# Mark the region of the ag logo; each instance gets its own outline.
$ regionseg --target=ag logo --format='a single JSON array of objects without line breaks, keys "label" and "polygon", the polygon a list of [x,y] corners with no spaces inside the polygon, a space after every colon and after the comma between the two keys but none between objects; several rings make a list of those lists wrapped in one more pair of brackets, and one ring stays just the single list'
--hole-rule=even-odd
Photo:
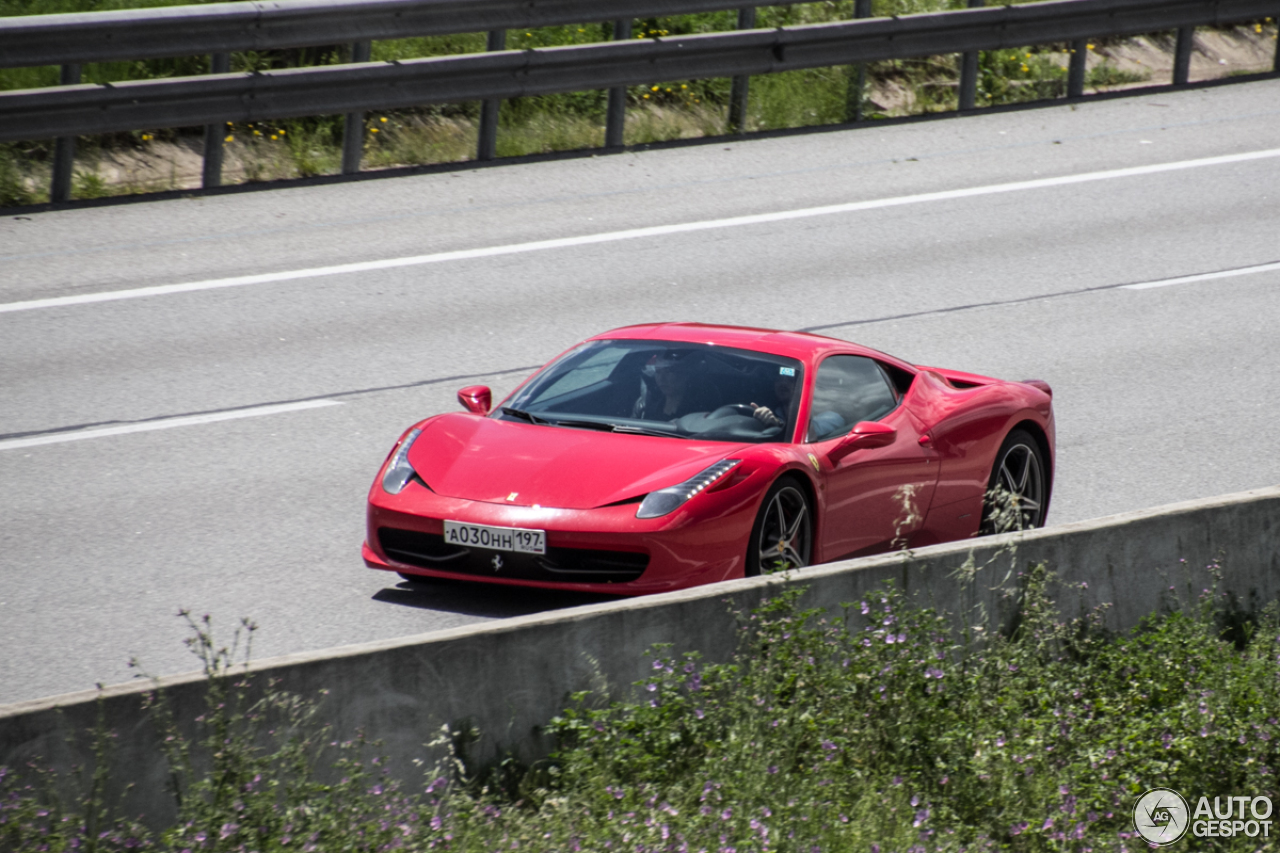
[{"label": "ag logo", "polygon": [[1190,814],[1187,802],[1177,791],[1166,788],[1153,788],[1144,793],[1135,803],[1133,811],[1134,828],[1144,840],[1157,847],[1167,846],[1179,841],[1188,830]]}]

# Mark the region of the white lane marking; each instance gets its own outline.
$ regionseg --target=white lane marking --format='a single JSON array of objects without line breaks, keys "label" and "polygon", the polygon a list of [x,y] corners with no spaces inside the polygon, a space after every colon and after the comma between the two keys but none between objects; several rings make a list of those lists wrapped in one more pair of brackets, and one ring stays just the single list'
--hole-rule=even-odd
[{"label": "white lane marking", "polygon": [[1185,276],[1126,285],[1121,288],[1139,290],[1234,277],[1270,271],[1280,270],[1280,262],[1247,267]]},{"label": "white lane marking", "polygon": [[571,237],[305,269],[16,302],[0,304],[0,313],[24,311],[286,281],[515,254],[725,228],[729,228],[908,205],[1031,190],[1237,163],[1280,157],[1280,148],[1253,152],[969,188],[718,219],[632,229]]},{"label": "white lane marking", "polygon": [[216,413],[175,417],[122,425],[15,438],[0,441],[0,450],[7,450],[141,432],[212,423],[222,421],[283,413],[338,405],[342,405],[342,401],[323,399],[293,403],[276,404]]}]

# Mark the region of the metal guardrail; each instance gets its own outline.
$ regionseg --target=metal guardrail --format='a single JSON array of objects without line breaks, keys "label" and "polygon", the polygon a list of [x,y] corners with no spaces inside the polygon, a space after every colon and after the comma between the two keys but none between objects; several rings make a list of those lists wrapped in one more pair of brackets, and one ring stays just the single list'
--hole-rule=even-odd
[{"label": "metal guardrail", "polygon": [[183,56],[239,51],[277,49],[389,39],[644,18],[739,9],[743,0],[273,0],[248,0],[237,2],[115,11],[0,18],[0,68]]},{"label": "metal guardrail", "polygon": [[[981,8],[982,0],[961,11],[751,31],[754,14],[739,13],[739,32],[637,40],[629,38],[630,17],[617,23],[614,42],[516,51],[501,50],[506,27],[607,20],[619,15],[676,14],[738,7],[718,0],[306,0],[280,0],[165,9],[0,19],[0,54],[3,65],[65,63],[63,82],[74,82],[75,60],[210,52],[215,72],[226,70],[226,50],[284,47],[361,37],[353,52],[357,60],[368,58],[368,38],[399,38],[431,32],[465,32],[490,26],[489,52],[387,63],[354,62],[344,65],[42,89],[0,93],[0,142],[161,127],[206,125],[206,186],[217,185],[220,175],[208,162],[220,153],[221,123],[340,113],[349,115],[343,171],[358,170],[364,111],[474,100],[484,101],[478,158],[493,157],[498,103],[507,98],[591,89],[611,89],[607,145],[620,146],[626,86],[664,80],[735,77],[730,119],[741,129],[749,75],[951,53],[962,53],[960,107],[972,108],[979,51],[1066,41],[1074,46],[1067,95],[1083,94],[1085,39],[1178,29],[1174,84],[1186,82],[1194,27],[1280,15],[1280,0],[1055,0],[1027,5]],[[54,200],[66,199],[71,179],[63,144],[55,167]],[[867,15],[870,3],[861,0],[854,14]]]}]

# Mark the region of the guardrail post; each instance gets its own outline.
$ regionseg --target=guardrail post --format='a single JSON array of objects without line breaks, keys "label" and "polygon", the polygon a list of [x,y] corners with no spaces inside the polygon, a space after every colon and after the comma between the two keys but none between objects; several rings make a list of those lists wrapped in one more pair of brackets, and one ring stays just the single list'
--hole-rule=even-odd
[{"label": "guardrail post", "polygon": [[[69,200],[71,195],[76,137],[68,136],[55,139],[54,159],[50,191],[50,202],[64,202]],[[75,85],[81,82],[81,67],[78,63],[61,66],[60,85]]]},{"label": "guardrail post", "polygon": [[[224,158],[225,123],[217,123],[205,125],[203,136],[203,154],[202,187],[207,189],[220,186],[222,181],[222,173]],[[210,74],[227,74],[230,69],[230,53],[215,53],[210,56]]]},{"label": "guardrail post", "polygon": [[[958,106],[959,110],[973,110],[976,105],[976,92],[978,75],[979,57],[979,51],[969,51],[962,54],[961,65],[959,79]],[[981,8],[985,6],[985,0],[968,0],[968,8]]]},{"label": "guardrail post", "polygon": [[[733,78],[729,106],[728,127],[729,133],[745,133],[746,127],[749,93],[749,75],[740,75]],[[740,8],[738,12],[737,30],[747,30],[755,28],[756,10],[754,6]]]},{"label": "guardrail post", "polygon": [[[342,174],[357,174],[360,170],[364,140],[364,111],[347,113],[344,118],[342,166]],[[371,57],[371,41],[361,41],[351,44],[351,63],[369,62]]]},{"label": "guardrail post", "polygon": [[[477,159],[483,161],[492,160],[496,155],[496,141],[501,99],[491,99],[482,102],[478,137]],[[486,49],[491,52],[505,50],[506,30],[489,31]]]},{"label": "guardrail post", "polygon": [[1083,97],[1087,67],[1088,43],[1084,38],[1071,42],[1071,53],[1068,76],[1067,95],[1072,98]]},{"label": "guardrail post", "polygon": [[[862,120],[866,80],[866,63],[859,63],[845,69],[848,79],[846,101],[846,120],[850,122],[857,122]],[[871,18],[871,0],[855,0],[854,9],[854,19]]]},{"label": "guardrail post", "polygon": [[1185,26],[1178,29],[1173,70],[1173,85],[1186,85],[1189,80],[1189,71],[1194,41],[1195,28],[1191,26]]},{"label": "guardrail post", "polygon": [[[607,110],[605,144],[605,148],[619,148],[624,146],[627,86],[610,88]],[[618,41],[629,40],[632,36],[632,19],[614,21],[613,30],[613,40]]]}]

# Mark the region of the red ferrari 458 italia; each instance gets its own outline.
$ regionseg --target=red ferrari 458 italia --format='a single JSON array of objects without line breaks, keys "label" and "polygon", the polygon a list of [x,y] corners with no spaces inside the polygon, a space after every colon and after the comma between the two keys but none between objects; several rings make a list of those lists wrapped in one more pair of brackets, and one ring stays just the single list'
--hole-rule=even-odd
[{"label": "red ferrari 458 italia", "polygon": [[598,335],[565,352],[525,381],[495,409],[488,387],[466,387],[457,395],[466,411],[433,416],[406,430],[384,463],[369,493],[364,559],[371,568],[394,571],[410,581],[443,578],[621,594],[654,593],[889,550],[961,539],[992,530],[996,511],[988,494],[1009,493],[999,516],[1025,528],[1043,525],[1052,489],[1055,435],[1050,386],[1039,380],[1015,382],[912,364],[856,344],[814,334],[694,324],[656,324],[627,327]]}]

